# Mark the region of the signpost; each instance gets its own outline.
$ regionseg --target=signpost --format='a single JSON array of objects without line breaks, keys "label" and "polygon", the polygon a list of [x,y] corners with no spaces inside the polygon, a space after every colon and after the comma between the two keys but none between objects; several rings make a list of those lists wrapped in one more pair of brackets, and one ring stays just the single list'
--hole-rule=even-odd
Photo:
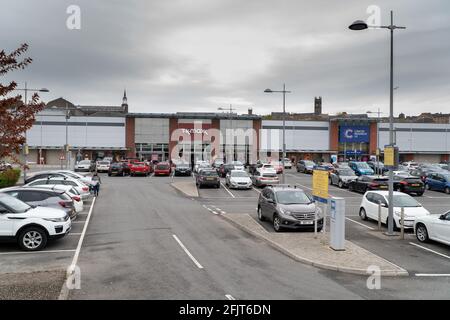
[{"label": "signpost", "polygon": [[[316,201],[325,204],[324,208],[323,227],[323,232],[325,232],[326,226],[326,222],[328,198],[329,175],[328,171],[324,170],[313,170],[313,196]],[[317,235],[317,214],[315,217],[315,238]]]}]

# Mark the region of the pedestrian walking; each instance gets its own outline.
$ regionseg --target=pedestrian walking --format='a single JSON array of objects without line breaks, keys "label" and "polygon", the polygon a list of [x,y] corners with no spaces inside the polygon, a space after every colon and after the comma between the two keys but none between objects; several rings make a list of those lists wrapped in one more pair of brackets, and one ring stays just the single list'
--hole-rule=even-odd
[{"label": "pedestrian walking", "polygon": [[101,180],[100,176],[99,176],[97,171],[96,170],[93,176],[92,181],[96,181],[96,182],[93,187],[94,196],[97,197],[99,193],[100,188]]}]

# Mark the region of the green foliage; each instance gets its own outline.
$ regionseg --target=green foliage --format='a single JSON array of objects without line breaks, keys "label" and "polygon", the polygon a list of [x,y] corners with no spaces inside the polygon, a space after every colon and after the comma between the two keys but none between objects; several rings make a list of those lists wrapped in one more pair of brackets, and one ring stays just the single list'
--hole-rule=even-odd
[{"label": "green foliage", "polygon": [[1,171],[0,174],[0,188],[3,188],[13,186],[17,183],[20,177],[21,171],[20,169],[7,169],[9,170]]}]

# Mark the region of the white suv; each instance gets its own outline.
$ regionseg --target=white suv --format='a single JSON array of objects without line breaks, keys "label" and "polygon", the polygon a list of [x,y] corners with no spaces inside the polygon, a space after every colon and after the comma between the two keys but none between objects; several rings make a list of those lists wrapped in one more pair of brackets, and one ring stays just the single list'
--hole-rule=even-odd
[{"label": "white suv", "polygon": [[450,211],[449,211],[441,215],[432,215],[416,219],[415,224],[416,238],[421,242],[427,242],[429,239],[440,242],[447,245],[450,245]]},{"label": "white suv", "polygon": [[18,243],[21,248],[26,251],[37,251],[43,249],[46,245],[48,240],[64,237],[71,229],[71,221],[68,215],[63,210],[45,207],[33,207],[9,195],[1,193],[0,196],[0,239]]}]

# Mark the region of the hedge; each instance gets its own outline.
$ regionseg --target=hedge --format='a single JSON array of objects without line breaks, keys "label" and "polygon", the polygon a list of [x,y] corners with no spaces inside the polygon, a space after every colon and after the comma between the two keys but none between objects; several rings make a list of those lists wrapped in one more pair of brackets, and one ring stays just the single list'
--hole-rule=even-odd
[{"label": "hedge", "polygon": [[20,169],[9,169],[4,171],[0,171],[0,188],[3,188],[13,186],[17,183],[20,177],[21,172]]}]

